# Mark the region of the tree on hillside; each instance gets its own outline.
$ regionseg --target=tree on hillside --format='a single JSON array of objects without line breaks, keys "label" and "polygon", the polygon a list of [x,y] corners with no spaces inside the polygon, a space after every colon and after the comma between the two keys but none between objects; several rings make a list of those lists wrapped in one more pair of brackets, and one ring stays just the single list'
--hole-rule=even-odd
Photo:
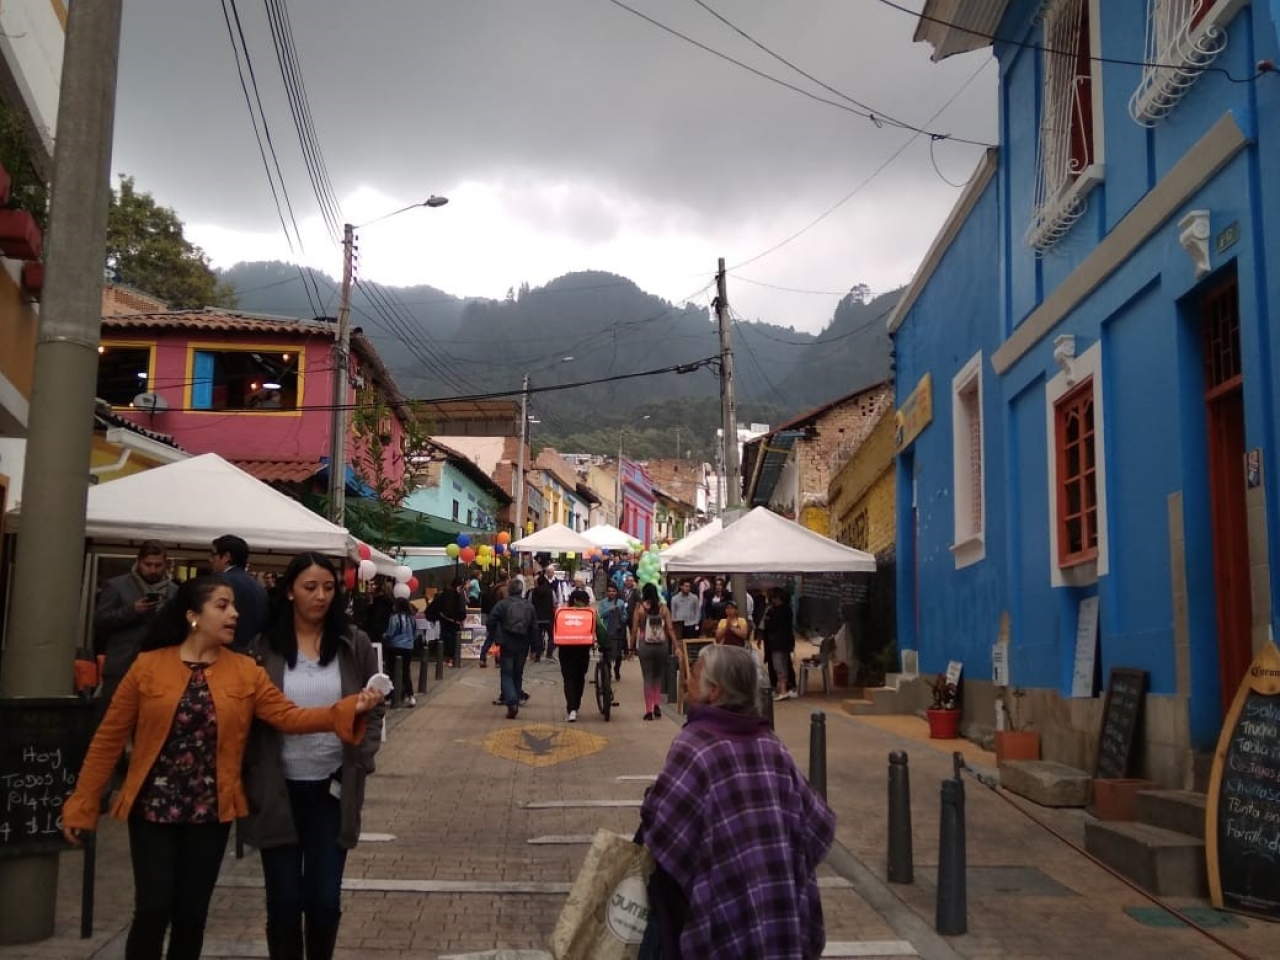
[{"label": "tree on hillside", "polygon": [[185,238],[183,224],[173,209],[159,205],[149,192],[137,191],[134,177],[121,175],[118,190],[113,190],[109,209],[106,265],[117,281],[163,300],[178,309],[196,309],[207,306],[235,307],[236,301],[233,289],[219,280],[203,251]]}]

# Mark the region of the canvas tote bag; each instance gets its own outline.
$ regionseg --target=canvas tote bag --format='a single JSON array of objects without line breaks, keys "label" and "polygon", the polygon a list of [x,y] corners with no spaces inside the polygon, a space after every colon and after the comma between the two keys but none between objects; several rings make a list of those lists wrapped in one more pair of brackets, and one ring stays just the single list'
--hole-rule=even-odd
[{"label": "canvas tote bag", "polygon": [[636,960],[647,924],[649,908],[646,886],[653,869],[653,860],[647,849],[624,836],[601,828],[596,833],[557,922],[552,938],[552,952],[556,960]]}]

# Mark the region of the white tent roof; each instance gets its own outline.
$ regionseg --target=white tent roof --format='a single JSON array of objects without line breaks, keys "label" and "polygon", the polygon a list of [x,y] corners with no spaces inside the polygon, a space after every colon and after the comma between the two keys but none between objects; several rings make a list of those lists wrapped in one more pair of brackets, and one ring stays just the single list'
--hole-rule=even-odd
[{"label": "white tent roof", "polygon": [[607,524],[601,524],[589,528],[582,533],[584,537],[592,541],[595,546],[608,550],[630,550],[630,544],[637,539],[615,526]]},{"label": "white tent roof", "polygon": [[596,548],[595,543],[561,523],[556,523],[510,544],[512,550],[529,553],[545,552],[549,553],[582,552]]},{"label": "white tent roof", "polygon": [[720,518],[716,518],[708,523],[682,538],[660,552],[660,566],[665,570],[671,560],[684,555],[702,543],[719,533],[723,528],[723,523]]},{"label": "white tent roof", "polygon": [[868,553],[844,546],[761,507],[757,507],[737,521],[727,525],[719,532],[668,561],[667,570],[674,572],[774,573],[837,572],[875,572],[875,558]]},{"label": "white tent roof", "polygon": [[[244,537],[253,552],[299,552],[305,549],[332,555],[348,555],[353,542],[346,530],[324,519],[300,503],[275,490],[215,454],[205,454],[89,488],[87,502],[86,537],[102,541],[127,542],[152,538],[174,546],[206,549],[215,537],[232,532]],[[17,510],[8,514],[9,521],[20,521]]]}]

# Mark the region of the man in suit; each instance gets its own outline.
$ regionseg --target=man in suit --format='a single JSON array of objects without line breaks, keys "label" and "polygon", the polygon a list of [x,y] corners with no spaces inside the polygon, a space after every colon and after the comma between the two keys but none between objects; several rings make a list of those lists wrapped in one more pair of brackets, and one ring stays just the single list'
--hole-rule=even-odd
[{"label": "man in suit", "polygon": [[156,611],[176,593],[177,588],[169,576],[167,554],[163,544],[155,540],[145,540],[140,546],[136,560],[129,572],[107,580],[103,583],[96,603],[93,622],[97,648],[96,652],[105,656],[101,694],[104,707],[138,655],[141,641]]},{"label": "man in suit", "polygon": [[239,536],[228,534],[217,538],[212,542],[211,565],[213,572],[220,574],[231,584],[238,616],[234,639],[230,649],[247,654],[250,644],[265,627],[268,614],[268,598],[265,588],[246,570],[250,551],[247,542]]}]

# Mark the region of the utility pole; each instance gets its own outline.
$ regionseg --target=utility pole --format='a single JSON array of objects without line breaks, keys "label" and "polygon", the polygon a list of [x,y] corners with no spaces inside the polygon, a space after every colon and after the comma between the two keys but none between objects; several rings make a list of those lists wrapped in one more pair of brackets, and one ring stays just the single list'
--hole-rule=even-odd
[{"label": "utility pole", "polygon": [[523,377],[519,437],[515,476],[515,513],[514,522],[515,530],[514,539],[519,540],[524,534],[524,502],[525,472],[524,467],[528,425],[528,404],[530,384],[530,375],[526,372]]},{"label": "utility pole", "polygon": [[615,525],[622,530],[622,496],[623,484],[622,469],[624,437],[626,428],[624,423],[619,432],[619,445],[616,474],[615,495]]},{"label": "utility pole", "polygon": [[726,482],[725,507],[733,508],[741,505],[741,486],[739,472],[736,421],[736,408],[733,381],[733,362],[729,306],[727,292],[725,260],[721,257],[718,262],[716,308],[720,345],[720,384],[723,431],[723,459]]},{"label": "utility pole", "polygon": [[[86,504],[100,336],[102,274],[110,190],[110,165],[123,0],[69,3],[65,28],[46,260],[48,278],[39,321],[25,463],[21,531],[17,539],[12,603],[0,689],[4,697],[62,697],[68,692],[70,664],[81,628],[77,604],[67,602],[69,589],[79,585],[83,577]],[[58,885],[58,854],[0,858],[0,944],[28,943],[53,936]]]},{"label": "utility pole", "polygon": [[333,356],[332,402],[329,475],[329,506],[330,520],[341,527],[345,525],[346,458],[348,383],[350,344],[350,302],[354,268],[355,235],[353,225],[347,222],[344,226],[343,247],[343,270]]}]

